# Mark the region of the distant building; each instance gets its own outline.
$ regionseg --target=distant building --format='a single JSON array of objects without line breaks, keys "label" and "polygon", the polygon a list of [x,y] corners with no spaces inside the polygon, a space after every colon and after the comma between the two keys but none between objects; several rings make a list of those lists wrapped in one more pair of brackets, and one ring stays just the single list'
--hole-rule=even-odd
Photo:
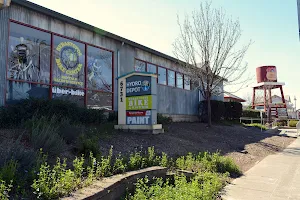
[{"label": "distant building", "polygon": [[[296,118],[296,112],[294,106],[294,104],[293,104],[289,95],[285,95],[285,100],[287,111],[288,117],[291,118]],[[275,104],[279,103],[283,103],[282,100],[282,98],[280,96],[274,95],[272,97],[272,103],[276,103]]]},{"label": "distant building", "polygon": [[242,103],[247,101],[237,96],[227,92],[225,92],[224,95],[224,102],[238,102]]}]

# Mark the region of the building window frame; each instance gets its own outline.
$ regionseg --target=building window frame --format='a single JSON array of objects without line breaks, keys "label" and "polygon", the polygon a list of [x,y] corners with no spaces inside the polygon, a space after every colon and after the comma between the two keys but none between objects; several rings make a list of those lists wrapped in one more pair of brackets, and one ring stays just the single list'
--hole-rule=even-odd
[{"label": "building window frame", "polygon": [[[189,80],[190,84],[189,83],[190,87],[186,89],[185,86],[185,77],[189,77],[189,76],[179,71],[172,69],[167,68],[163,66],[155,64],[155,63],[150,62],[137,58],[133,58],[142,62],[146,63],[146,72],[149,72],[148,67],[149,64],[156,66],[156,70],[157,80],[158,85],[160,85],[174,88],[181,89],[189,91],[191,91],[191,80]],[[159,83],[158,78],[158,69],[161,68],[162,68],[166,70],[166,84],[163,84]],[[169,71],[171,71],[175,72],[175,86],[170,86],[168,82],[168,75]],[[181,87],[177,87],[177,74],[180,74],[182,76],[183,86],[182,88]]]},{"label": "building window frame", "polygon": [[[112,98],[111,100],[112,102],[112,112],[114,109],[114,56],[115,52],[112,50],[92,44],[73,38],[63,35],[50,31],[46,30],[21,22],[12,19],[8,19],[8,33],[6,53],[6,79],[5,86],[4,105],[7,105],[6,99],[7,97],[7,88],[9,81],[18,82],[20,82],[39,85],[44,85],[49,87],[49,94],[48,99],[52,100],[52,88],[55,87],[59,87],[73,89],[83,90],[84,92],[84,106],[87,107],[87,101],[88,91],[96,92],[107,93],[111,94]],[[26,27],[50,34],[51,39],[50,52],[50,78],[49,83],[41,83],[32,81],[18,80],[12,79],[8,77],[8,65],[9,49],[8,51],[9,46],[10,30],[10,24],[13,23]],[[53,49],[54,51],[54,46],[53,39],[54,41],[54,36],[56,36],[80,43],[84,45],[85,52],[84,57],[85,55],[84,62],[84,87],[82,88],[71,86],[62,86],[58,84],[53,83],[53,67],[54,63],[53,62],[54,54]],[[94,47],[102,50],[107,51],[112,53],[112,68],[111,72],[112,88],[110,92],[96,89],[92,89],[88,87],[87,82],[87,70],[88,66],[87,59],[88,51],[87,53],[88,46]]]}]

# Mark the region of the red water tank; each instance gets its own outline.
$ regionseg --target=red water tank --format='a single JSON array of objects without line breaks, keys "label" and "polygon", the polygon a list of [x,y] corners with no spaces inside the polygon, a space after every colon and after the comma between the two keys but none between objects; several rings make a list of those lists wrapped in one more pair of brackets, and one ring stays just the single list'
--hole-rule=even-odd
[{"label": "red water tank", "polygon": [[277,82],[277,73],[276,66],[262,66],[257,68],[256,69],[257,83],[264,82]]}]

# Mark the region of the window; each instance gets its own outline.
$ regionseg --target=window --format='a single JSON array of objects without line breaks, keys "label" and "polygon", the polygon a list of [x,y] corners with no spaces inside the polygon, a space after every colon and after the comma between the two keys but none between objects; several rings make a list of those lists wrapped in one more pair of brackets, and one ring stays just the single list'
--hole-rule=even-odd
[{"label": "window", "polygon": [[139,60],[135,60],[135,66],[134,71],[139,72],[145,72],[146,70],[146,62],[141,61]]},{"label": "window", "polygon": [[164,85],[166,85],[166,78],[167,70],[164,68],[158,67],[158,83]]},{"label": "window", "polygon": [[175,72],[171,70],[168,70],[168,85],[174,87],[175,87]]},{"label": "window", "polygon": [[177,88],[179,88],[183,89],[183,75],[180,73],[176,73],[176,82]]},{"label": "window", "polygon": [[112,90],[112,53],[108,51],[93,47],[89,46],[88,47],[87,53],[88,65],[88,72],[87,77],[88,87],[89,89],[98,90],[109,92],[113,91]]},{"label": "window", "polygon": [[87,106],[90,108],[97,109],[112,110],[112,94],[110,93],[100,92],[92,91],[88,91],[87,96]]},{"label": "window", "polygon": [[157,74],[157,66],[152,64],[147,64],[147,72],[151,72],[152,73]]},{"label": "window", "polygon": [[[58,36],[53,33],[51,33],[22,25],[17,22],[10,22],[8,56],[9,60],[7,68],[6,103],[11,104],[18,102],[24,99],[33,98],[59,99],[71,101],[81,106],[86,106],[94,108],[112,109],[113,101],[113,54],[111,51],[91,46],[87,44],[63,37]],[[53,45],[51,50],[51,40],[53,40]],[[147,68],[143,67],[144,71]],[[49,80],[52,76],[52,81]],[[87,60],[87,67],[85,64]]]},{"label": "window", "polygon": [[51,50],[50,46],[51,42],[51,34],[27,27],[11,22],[10,25],[9,41],[8,52],[8,79],[42,83],[49,83],[50,77],[50,60]]},{"label": "window", "polygon": [[191,90],[191,81],[190,77],[186,76],[184,76],[184,89],[189,90]]},{"label": "window", "polygon": [[74,87],[81,88],[85,87],[85,75],[84,71],[85,67],[85,46],[84,44],[67,39],[58,36],[54,36],[53,59],[54,57],[53,64],[53,71],[52,69],[53,77],[53,83],[62,86],[69,86]]},{"label": "window", "polygon": [[19,101],[31,98],[39,98],[48,99],[49,97],[49,86],[37,84],[22,82],[8,81],[6,93],[6,104],[14,104],[19,102]]}]

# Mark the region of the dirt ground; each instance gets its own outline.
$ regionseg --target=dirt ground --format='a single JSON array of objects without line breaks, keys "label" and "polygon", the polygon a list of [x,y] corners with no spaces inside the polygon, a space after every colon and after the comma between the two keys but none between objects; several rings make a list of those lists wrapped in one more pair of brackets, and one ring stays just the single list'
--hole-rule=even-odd
[{"label": "dirt ground", "polygon": [[224,155],[232,157],[239,166],[242,171],[245,172],[258,162],[268,155],[281,151],[296,139],[263,132],[256,128],[252,127],[245,127],[237,125],[231,126],[227,126],[215,125],[211,128],[207,128],[205,124],[199,123],[175,123],[168,126],[166,133],[158,135],[124,132],[119,132],[100,140],[100,147],[102,152],[107,152],[112,144],[114,152],[118,152],[127,153],[135,149],[146,148],[153,145],[158,152],[164,152],[171,156],[177,156],[184,155],[189,152],[196,153],[200,151],[205,151],[214,152],[219,151]]}]

